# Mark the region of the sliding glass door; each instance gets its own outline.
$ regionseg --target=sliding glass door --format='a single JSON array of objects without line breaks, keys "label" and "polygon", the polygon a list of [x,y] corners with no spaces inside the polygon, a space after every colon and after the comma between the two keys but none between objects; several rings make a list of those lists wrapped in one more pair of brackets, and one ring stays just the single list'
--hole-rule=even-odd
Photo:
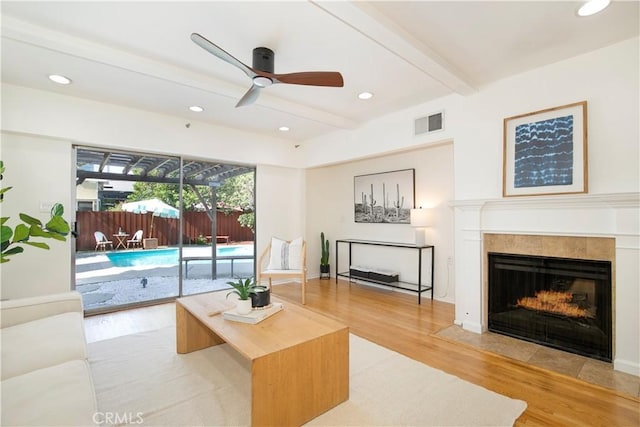
[{"label": "sliding glass door", "polygon": [[181,157],[80,147],[76,147],[77,238],[75,260],[75,287],[82,295],[85,312],[100,312],[171,300],[182,295],[223,289],[232,277],[252,277],[254,256],[252,222],[246,218],[253,218],[254,168],[199,160],[186,160]]}]

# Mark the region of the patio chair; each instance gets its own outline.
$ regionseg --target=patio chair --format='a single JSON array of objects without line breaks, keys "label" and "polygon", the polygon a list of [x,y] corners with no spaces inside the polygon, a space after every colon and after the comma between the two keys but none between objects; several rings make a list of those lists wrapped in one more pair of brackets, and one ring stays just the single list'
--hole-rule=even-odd
[{"label": "patio chair", "polygon": [[262,253],[259,259],[257,270],[257,283],[260,284],[262,279],[268,279],[268,288],[271,289],[272,285],[272,279],[297,279],[301,281],[302,304],[306,304],[306,242],[301,238],[295,239],[291,241],[285,241],[274,237],[271,242]]},{"label": "patio chair", "polygon": [[142,247],[142,242],[143,230],[137,230],[134,234],[132,238],[133,239],[127,240],[127,249],[131,246],[136,247]]},{"label": "patio chair", "polygon": [[103,232],[97,231],[93,233],[96,241],[96,245],[95,250],[99,250],[100,247],[102,250],[106,250],[106,246],[111,246],[112,251],[113,249],[113,242],[107,239]]}]

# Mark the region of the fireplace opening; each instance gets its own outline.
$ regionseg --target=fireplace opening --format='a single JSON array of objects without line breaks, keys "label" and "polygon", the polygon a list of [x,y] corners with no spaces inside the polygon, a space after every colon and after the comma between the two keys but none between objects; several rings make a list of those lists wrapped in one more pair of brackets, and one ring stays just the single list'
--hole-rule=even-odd
[{"label": "fireplace opening", "polygon": [[490,331],[523,339],[578,354],[606,361],[612,361],[611,263],[607,261],[586,260],[493,253],[488,253],[488,291],[489,295],[488,312],[488,327]]}]

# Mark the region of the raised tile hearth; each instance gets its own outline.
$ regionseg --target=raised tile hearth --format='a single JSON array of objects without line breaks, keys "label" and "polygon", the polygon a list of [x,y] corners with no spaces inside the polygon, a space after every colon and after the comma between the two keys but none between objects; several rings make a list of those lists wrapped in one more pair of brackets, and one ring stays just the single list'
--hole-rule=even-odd
[{"label": "raised tile hearth", "polygon": [[439,338],[510,358],[547,370],[578,379],[593,384],[618,391],[640,399],[640,377],[614,370],[612,364],[550,348],[529,342],[490,332],[481,334],[466,331],[459,326],[453,325],[434,334]]}]

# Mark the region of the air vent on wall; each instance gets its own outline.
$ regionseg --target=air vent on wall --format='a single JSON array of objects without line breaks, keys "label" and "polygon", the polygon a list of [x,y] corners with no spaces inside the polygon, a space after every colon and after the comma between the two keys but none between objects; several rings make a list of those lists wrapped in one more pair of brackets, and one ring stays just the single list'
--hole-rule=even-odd
[{"label": "air vent on wall", "polygon": [[444,115],[443,111],[426,116],[415,119],[414,124],[414,134],[415,136],[442,130],[444,129]]}]

